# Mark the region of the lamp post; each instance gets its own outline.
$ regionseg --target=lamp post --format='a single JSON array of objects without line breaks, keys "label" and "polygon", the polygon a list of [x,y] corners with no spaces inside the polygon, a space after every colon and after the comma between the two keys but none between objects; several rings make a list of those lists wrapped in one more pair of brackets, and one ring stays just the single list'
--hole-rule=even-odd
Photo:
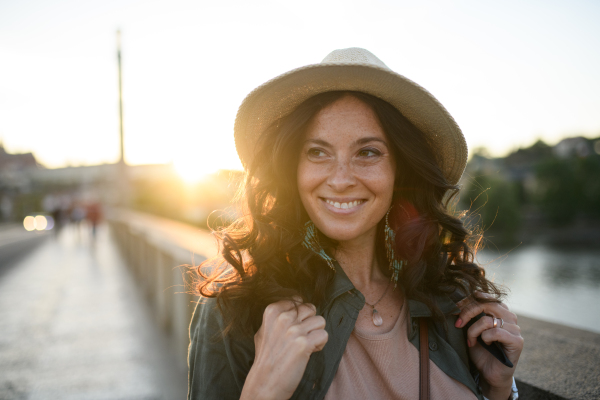
[{"label": "lamp post", "polygon": [[120,158],[119,163],[124,166],[125,165],[124,154],[124,144],[123,121],[123,116],[122,93],[122,82],[121,59],[121,33],[118,29],[116,33],[117,43],[117,50],[118,72],[118,79],[119,101],[119,117],[120,139]]},{"label": "lamp post", "polygon": [[117,168],[116,187],[117,191],[116,196],[117,201],[123,206],[128,206],[131,199],[131,188],[129,184],[128,169],[124,157],[124,141],[123,118],[123,107],[122,84],[121,55],[121,33],[118,29],[116,33],[117,45],[118,79],[119,101],[119,121],[120,143],[120,158]]}]

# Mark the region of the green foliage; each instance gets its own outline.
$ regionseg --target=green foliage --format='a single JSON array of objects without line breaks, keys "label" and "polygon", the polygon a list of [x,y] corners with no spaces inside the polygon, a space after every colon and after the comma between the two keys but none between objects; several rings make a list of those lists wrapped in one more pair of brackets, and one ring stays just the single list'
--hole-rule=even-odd
[{"label": "green foliage", "polygon": [[470,181],[466,188],[461,191],[461,202],[464,207],[470,210],[471,216],[478,215],[480,220],[478,225],[483,229],[484,233],[494,237],[494,242],[506,243],[510,243],[514,242],[522,222],[518,188],[516,183],[509,182],[499,177],[484,175]]},{"label": "green foliage", "polygon": [[593,227],[600,221],[600,138],[590,139],[576,137],[566,139],[556,146],[550,146],[540,140],[528,148],[518,149],[504,158],[491,158],[485,149],[476,149],[467,168],[467,176],[477,176],[466,183],[465,187],[461,192],[461,207],[470,211],[469,225],[477,224],[495,244],[505,244],[514,240],[523,226],[523,221],[535,221],[535,225],[529,226],[518,236],[522,240],[530,240],[543,230],[554,227],[563,227],[575,223]]},{"label": "green foliage", "polygon": [[536,203],[545,214],[551,223],[558,226],[562,226],[572,222],[579,215],[584,215],[596,217],[600,216],[600,156],[595,155],[583,158],[573,158],[563,159],[555,158],[549,159],[537,165],[536,169],[537,187],[535,195]]}]

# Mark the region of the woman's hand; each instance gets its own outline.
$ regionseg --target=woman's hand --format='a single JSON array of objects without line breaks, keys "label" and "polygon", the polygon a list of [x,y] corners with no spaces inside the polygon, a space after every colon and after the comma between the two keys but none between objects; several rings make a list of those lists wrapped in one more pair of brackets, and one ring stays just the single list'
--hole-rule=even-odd
[{"label": "woman's hand", "polygon": [[328,335],[325,329],[325,319],[321,316],[317,316],[315,306],[311,304],[302,304],[298,298],[295,303],[291,301],[282,301],[268,305],[263,315],[263,322],[254,339],[256,352],[254,363],[248,374],[240,399],[289,399],[296,389],[302,377],[311,354],[322,349],[328,340]]},{"label": "woman's hand", "polygon": [[[462,308],[456,323],[456,327],[463,327],[473,318],[483,312],[487,315],[482,317],[468,329],[467,335],[470,357],[481,374],[480,384],[486,397],[491,400],[497,399],[505,400],[510,397],[513,375],[523,348],[524,341],[520,334],[520,328],[517,324],[517,316],[509,310],[504,303],[480,303],[476,301],[472,301]],[[478,343],[476,338],[480,336],[487,345],[497,340],[502,346],[508,358],[513,364],[513,369],[504,365]],[[491,295],[476,293],[475,298],[491,298]],[[501,328],[501,318],[505,322]],[[494,317],[497,324],[494,329]]]}]

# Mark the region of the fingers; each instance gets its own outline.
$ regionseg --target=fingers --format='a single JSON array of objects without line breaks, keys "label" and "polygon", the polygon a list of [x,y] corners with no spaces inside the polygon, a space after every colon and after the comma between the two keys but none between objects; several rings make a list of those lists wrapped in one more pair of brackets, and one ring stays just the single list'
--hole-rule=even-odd
[{"label": "fingers", "polygon": [[270,304],[267,306],[263,315],[263,325],[277,319],[286,324],[290,324],[296,321],[300,322],[316,314],[316,308],[314,305],[307,303],[298,304],[294,298],[294,301],[285,300]]},{"label": "fingers", "polygon": [[325,319],[321,316],[312,316],[299,323],[294,323],[290,325],[287,329],[287,335],[293,337],[301,336],[306,335],[311,331],[317,329],[325,329]]},{"label": "fingers", "polygon": [[[287,300],[274,303],[267,306],[263,315],[263,321],[261,326],[254,337],[255,346],[258,350],[262,345],[263,341],[270,342],[274,336],[284,335],[288,340],[294,341],[301,338],[301,341],[307,341],[307,335],[314,331],[324,330],[326,322],[324,318],[316,315],[316,308],[314,305],[307,303],[298,304],[297,301],[302,299],[295,298],[291,301]],[[317,341],[313,343],[301,343],[297,348],[306,351],[312,352],[314,348],[324,345],[322,334],[317,336]]]},{"label": "fingers", "polygon": [[293,302],[289,301],[279,301],[281,302],[272,303],[267,306],[263,314],[263,326],[266,323],[276,319],[281,313],[288,311],[294,307]]},{"label": "fingers", "polygon": [[[251,386],[260,385],[273,388],[274,397],[271,392],[268,397],[283,398],[290,398],[300,382],[312,353],[322,350],[328,339],[328,332],[324,329],[327,321],[321,316],[316,315],[316,309],[314,305],[302,303],[302,299],[296,298],[290,300],[273,303],[266,307],[263,316],[263,322],[255,337],[255,354],[254,361],[245,383],[251,382]],[[257,396],[247,396],[253,398]]]},{"label": "fingers", "polygon": [[487,330],[494,329],[500,329],[499,325],[495,328],[494,327],[494,321],[493,317],[488,316],[484,316],[474,323],[467,331],[467,338],[469,347],[471,347],[475,344],[477,339],[483,332]]},{"label": "fingers", "polygon": [[497,324],[494,328],[494,318],[490,316],[485,316],[481,318],[470,327],[467,332],[467,338],[469,347],[471,347],[475,344],[478,337],[481,336],[483,341],[487,344],[489,344],[494,341],[498,341],[504,343],[508,340],[509,336],[520,336],[520,327],[515,324],[504,322],[503,327],[501,321],[497,320]]},{"label": "fingers", "polygon": [[501,343],[503,347],[506,351],[509,358],[513,363],[516,359],[510,355],[513,354],[517,354],[516,360],[523,347],[523,338],[518,334],[512,334],[509,330],[500,328],[494,328],[492,329],[486,330],[482,333],[481,338],[486,344],[490,344],[495,341]]},{"label": "fingers", "polygon": [[[471,319],[482,313],[496,317],[501,318],[506,322],[517,324],[517,318],[515,314],[510,311],[504,303],[482,303],[475,301],[471,301],[464,305],[458,316],[455,326],[458,328],[465,326]],[[488,298],[490,295],[483,296],[483,294],[479,294],[478,298]]]},{"label": "fingers", "polygon": [[305,303],[298,306],[297,319],[300,322],[305,320],[308,318],[316,315],[316,308],[313,304],[307,303]]},{"label": "fingers", "polygon": [[321,330],[325,329],[326,321],[324,317],[315,315],[305,320],[299,325],[302,329],[303,333],[307,334],[314,330]]},{"label": "fingers", "polygon": [[328,340],[328,334],[326,330],[322,329],[317,329],[319,330],[314,330],[310,332],[307,336],[308,342],[312,347],[311,353],[314,352],[321,351],[327,342]]}]

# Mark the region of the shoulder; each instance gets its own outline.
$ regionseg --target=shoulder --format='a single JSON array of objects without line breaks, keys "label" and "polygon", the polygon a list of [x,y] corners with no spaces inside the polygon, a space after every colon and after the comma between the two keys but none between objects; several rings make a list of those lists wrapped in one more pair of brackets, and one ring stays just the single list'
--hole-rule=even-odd
[{"label": "shoulder", "polygon": [[220,333],[224,330],[225,326],[223,317],[218,307],[216,298],[210,298],[202,297],[197,302],[189,328],[190,332],[190,342],[193,342],[202,339],[210,332],[215,334]]},{"label": "shoulder", "polygon": [[[218,297],[200,297],[196,305],[189,327],[190,342],[188,356],[189,373],[188,378],[188,399],[238,399],[247,375],[254,359],[254,342],[253,337],[244,337],[230,333],[226,333],[227,322],[218,306]],[[217,295],[224,282],[230,281],[231,277],[235,278],[236,273],[234,268],[222,260],[211,260],[201,266],[200,272],[206,276],[211,276],[210,291]]]},{"label": "shoulder", "polygon": [[201,298],[196,307],[190,326],[190,342],[188,358],[189,369],[188,384],[188,399],[230,399],[239,398],[246,377],[254,359],[254,345],[253,338],[239,337],[230,334],[224,335],[225,325],[224,319],[217,305],[217,300],[213,298]]}]

